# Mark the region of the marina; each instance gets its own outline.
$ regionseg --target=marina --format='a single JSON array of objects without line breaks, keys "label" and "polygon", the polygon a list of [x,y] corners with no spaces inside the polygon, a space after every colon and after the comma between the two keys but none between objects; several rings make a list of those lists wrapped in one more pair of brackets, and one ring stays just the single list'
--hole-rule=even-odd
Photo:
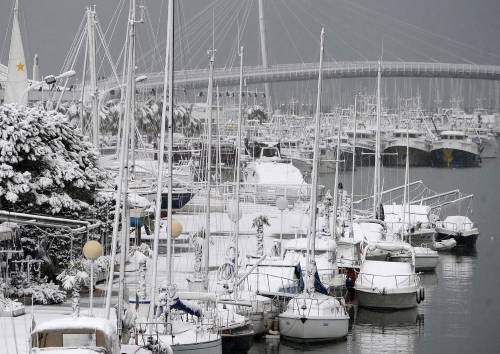
[{"label": "marina", "polygon": [[[80,7],[80,25],[59,38],[74,36],[70,48],[54,48],[53,63],[46,64],[56,74],[40,75],[40,57],[31,50],[45,50],[27,40],[36,22],[31,22],[33,4],[13,0],[0,61],[0,341],[3,353],[40,353],[173,354],[494,352],[500,347],[496,320],[500,316],[499,285],[493,273],[499,267],[496,212],[500,204],[498,136],[500,136],[500,66],[474,63],[460,54],[460,63],[444,63],[433,58],[440,51],[449,54],[471,46],[355,2],[307,5],[295,0],[277,6],[276,0],[213,0],[210,4],[193,4],[179,0],[158,0],[158,5],[138,0]],[[330,10],[353,11],[361,19],[370,13],[366,26],[356,26],[356,36],[372,26],[365,34],[378,49],[368,55],[377,61],[339,61],[331,55],[344,45],[358,57],[361,50],[352,38],[337,43],[347,23],[340,25],[324,15]],[[410,35],[415,42],[391,40],[386,55],[378,37],[398,28],[398,36]],[[288,43],[303,64],[278,64]],[[403,61],[406,47],[433,62]],[[310,37],[306,42],[287,21],[294,17]],[[65,57],[61,66],[54,66],[57,55]],[[286,33],[276,38],[276,24]],[[259,33],[259,41],[249,40],[249,35]],[[254,16],[256,28],[246,26]],[[307,64],[300,52],[307,48]]]}]

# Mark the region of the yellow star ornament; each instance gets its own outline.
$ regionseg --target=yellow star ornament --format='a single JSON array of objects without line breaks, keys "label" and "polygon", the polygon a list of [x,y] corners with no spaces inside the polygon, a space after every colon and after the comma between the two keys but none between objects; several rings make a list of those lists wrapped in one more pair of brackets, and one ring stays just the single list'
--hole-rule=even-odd
[{"label": "yellow star ornament", "polygon": [[17,70],[20,71],[24,71],[24,69],[25,65],[21,63],[20,63],[15,66],[17,66]]}]

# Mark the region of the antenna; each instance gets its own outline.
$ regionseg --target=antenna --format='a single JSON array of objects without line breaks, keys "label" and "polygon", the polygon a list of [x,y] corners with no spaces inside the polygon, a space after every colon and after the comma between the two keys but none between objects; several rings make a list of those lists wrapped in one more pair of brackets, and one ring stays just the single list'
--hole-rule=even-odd
[{"label": "antenna", "polygon": [[383,60],[384,50],[384,40],[382,37],[381,48],[381,54],[379,60],[381,61]]}]

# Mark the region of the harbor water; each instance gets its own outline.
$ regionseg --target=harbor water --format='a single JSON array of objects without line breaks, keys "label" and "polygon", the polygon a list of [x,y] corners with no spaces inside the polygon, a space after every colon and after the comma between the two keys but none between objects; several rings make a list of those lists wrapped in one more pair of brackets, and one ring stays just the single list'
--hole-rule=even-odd
[{"label": "harbor water", "polygon": [[[377,312],[363,309],[359,309],[355,315],[346,341],[323,345],[305,346],[282,342],[261,339],[251,348],[250,354],[264,354],[275,353],[286,354],[307,352],[322,353],[500,353],[500,336],[498,332],[498,322],[500,318],[500,303],[498,299],[500,292],[500,277],[497,273],[500,269],[500,213],[500,190],[498,186],[500,179],[500,159],[483,160],[481,168],[453,169],[425,168],[411,168],[411,181],[420,180],[437,192],[446,192],[452,186],[468,194],[474,194],[471,210],[471,219],[479,226],[481,233],[475,250],[466,250],[440,254],[440,262],[435,273],[422,274],[422,279],[425,290],[425,300],[417,309],[392,312]],[[404,169],[386,168],[382,172],[384,189],[404,183]],[[357,168],[355,176],[356,189],[361,191],[372,189],[372,169],[368,167]],[[323,175],[321,183],[333,190],[333,175]],[[350,171],[343,175],[343,187],[350,190]]]}]

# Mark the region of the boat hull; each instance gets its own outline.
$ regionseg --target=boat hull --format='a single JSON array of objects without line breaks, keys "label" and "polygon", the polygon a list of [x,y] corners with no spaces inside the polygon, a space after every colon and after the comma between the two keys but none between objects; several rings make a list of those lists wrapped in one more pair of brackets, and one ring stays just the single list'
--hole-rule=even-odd
[{"label": "boat hull", "polygon": [[254,334],[255,337],[259,337],[267,333],[269,329],[269,325],[272,321],[276,314],[277,313],[270,311],[272,312],[254,312],[248,315],[249,320],[252,322]]},{"label": "boat hull", "polygon": [[480,155],[468,151],[455,149],[445,148],[439,148],[431,151],[432,157],[432,165],[436,167],[478,167],[480,164]]},{"label": "boat hull", "polygon": [[[179,191],[181,192],[173,191],[172,196],[172,209],[174,210],[178,210],[185,206],[192,198],[193,197],[193,193],[185,191]],[[167,213],[168,207],[168,193],[162,193],[161,209],[162,213]]]},{"label": "boat hull", "polygon": [[231,330],[226,330],[221,333],[222,341],[222,354],[247,353],[253,345],[254,332],[250,324],[243,327]]},{"label": "boat hull", "polygon": [[359,306],[373,309],[392,310],[413,308],[417,306],[417,291],[414,291],[402,293],[395,293],[383,294],[381,293],[356,289],[356,294],[359,302]]},{"label": "boat hull", "polygon": [[289,341],[310,342],[326,342],[340,340],[344,339],[348,332],[349,318],[334,318],[336,319],[321,317],[310,317],[306,319],[296,316],[287,316],[282,313],[279,317],[279,324],[281,337]]},{"label": "boat hull", "polygon": [[465,234],[458,233],[451,235],[447,233],[438,232],[436,239],[439,241],[452,238],[456,240],[457,246],[460,246],[475,247],[477,239],[479,235],[479,234],[476,233],[472,234]]},{"label": "boat hull", "polygon": [[[404,167],[406,164],[406,146],[390,146],[384,150],[384,154],[392,154],[390,155],[383,155],[383,162],[384,166],[393,166]],[[411,147],[409,149],[409,165],[413,167],[430,166],[432,162],[431,155],[430,151]]]},{"label": "boat hull", "polygon": [[498,144],[495,138],[493,137],[489,137],[485,138],[482,138],[481,141],[479,148],[481,158],[496,158],[498,154]]},{"label": "boat hull", "polygon": [[216,340],[199,343],[185,344],[178,344],[172,346],[173,352],[176,354],[180,353],[185,354],[223,354],[222,346],[222,342],[221,338],[217,338]]}]

